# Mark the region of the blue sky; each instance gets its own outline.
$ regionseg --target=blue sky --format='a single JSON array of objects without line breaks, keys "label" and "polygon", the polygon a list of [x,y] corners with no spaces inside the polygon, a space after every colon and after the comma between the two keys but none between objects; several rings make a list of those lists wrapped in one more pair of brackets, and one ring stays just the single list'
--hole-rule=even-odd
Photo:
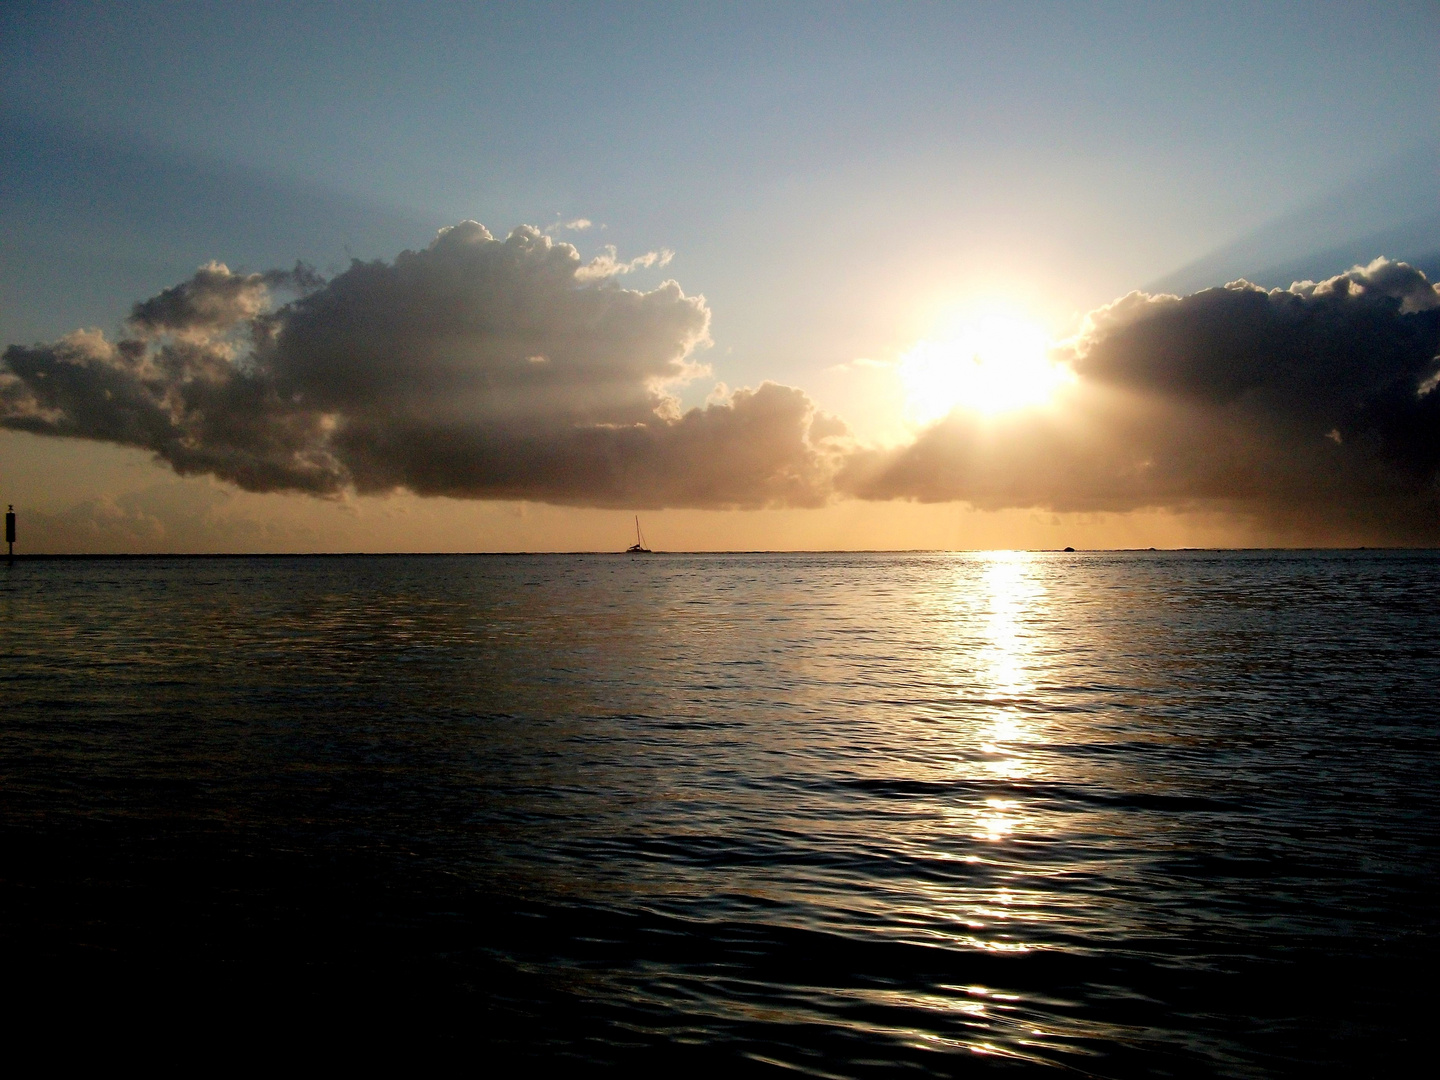
[{"label": "blue sky", "polygon": [[[1196,266],[1223,277],[1285,265],[1320,277],[1347,269],[1304,260],[1378,234],[1399,249],[1371,253],[1414,258],[1440,249],[1440,237],[1409,223],[1434,219],[1440,116],[1440,7],[1418,4],[533,4],[8,4],[0,15],[1,327],[7,344],[54,337],[79,325],[115,326],[131,306],[215,259],[253,270],[307,260],[324,271],[426,245],[439,228],[472,217],[501,237],[514,226],[590,219],[592,229],[560,234],[588,257],[612,243],[623,258],[669,248],[674,260],[626,281],[647,289],[669,276],[710,303],[714,347],[702,357],[731,388],[770,378],[800,386],[862,429],[864,392],[834,372],[861,357],[892,361],[957,304],[1003,302],[1062,336],[1091,308]],[[697,404],[710,384],[684,391]],[[1326,214],[1349,191],[1344,214]]]}]

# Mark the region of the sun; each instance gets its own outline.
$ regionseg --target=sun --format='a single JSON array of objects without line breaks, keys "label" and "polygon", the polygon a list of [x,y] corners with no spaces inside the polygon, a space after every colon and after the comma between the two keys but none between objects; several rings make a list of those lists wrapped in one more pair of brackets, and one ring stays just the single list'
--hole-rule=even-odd
[{"label": "sun", "polygon": [[1032,322],[1007,315],[993,315],[966,322],[941,339],[921,341],[901,356],[898,368],[912,415],[923,424],[934,421],[959,408],[989,416],[1046,404],[1060,388],[1075,379],[1070,367],[1050,359],[1051,343],[1044,329]]}]

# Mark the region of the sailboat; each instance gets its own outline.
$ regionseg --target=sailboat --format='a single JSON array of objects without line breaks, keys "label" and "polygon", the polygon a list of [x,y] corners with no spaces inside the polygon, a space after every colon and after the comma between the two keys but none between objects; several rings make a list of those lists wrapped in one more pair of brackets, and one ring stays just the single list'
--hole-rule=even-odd
[{"label": "sailboat", "polygon": [[644,546],[644,540],[640,528],[637,515],[635,519],[636,531],[636,542],[626,549],[626,553],[633,554],[646,554],[651,553],[650,549]]}]

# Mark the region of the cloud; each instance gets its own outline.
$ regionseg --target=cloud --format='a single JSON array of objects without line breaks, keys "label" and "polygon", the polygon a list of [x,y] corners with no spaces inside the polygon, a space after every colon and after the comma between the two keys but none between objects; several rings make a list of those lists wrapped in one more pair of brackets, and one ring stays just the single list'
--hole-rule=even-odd
[{"label": "cloud", "polygon": [[615,245],[605,245],[601,254],[576,270],[576,279],[582,281],[588,281],[606,278],[629,273],[654,266],[665,267],[672,261],[674,252],[664,248],[659,252],[649,252],[628,261],[619,261]]},{"label": "cloud", "polygon": [[134,305],[129,324],[138,335],[151,337],[166,333],[205,339],[261,314],[268,306],[271,287],[288,287],[303,291],[319,288],[325,283],[313,269],[300,262],[290,271],[274,270],[264,273],[234,274],[223,264],[212,261],[199,269],[191,279]]},{"label": "cloud", "polygon": [[315,546],[314,531],[283,521],[258,519],[235,507],[236,497],[218,485],[171,479],[136,492],[85,500],[55,511],[33,509],[22,515],[21,538],[24,548],[35,551],[37,542],[49,553],[94,552],[227,552],[260,551]]},{"label": "cloud", "polygon": [[1440,292],[1410,265],[1381,259],[1331,278],[1268,291],[1242,281],[1184,296],[1133,293],[1091,313],[1063,356],[1076,375],[1050,406],[985,417],[958,409],[899,448],[863,447],[798,389],[771,383],[732,391],[721,383],[702,408],[682,410],[673,390],[710,370],[694,358],[709,343],[707,303],[669,280],[647,291],[622,288],[617,279],[636,267],[664,265],[664,252],[622,262],[612,247],[585,263],[575,249],[527,226],[499,241],[476,222],[464,222],[390,261],[359,262],[327,282],[306,268],[243,275],[211,262],[186,281],[134,306],[121,336],[79,330],[54,342],[7,348],[0,374],[0,423],[8,428],[143,447],[181,474],[210,475],[251,491],[292,491],[327,497],[406,490],[424,496],[526,500],[591,507],[814,507],[839,498],[966,502],[977,508],[1123,512],[1144,508],[1240,513],[1292,536],[1440,542]]},{"label": "cloud", "polygon": [[1063,511],[1224,506],[1318,536],[1330,531],[1422,542],[1440,540],[1440,394],[1434,391],[1440,360],[1440,295],[1421,273],[1404,264],[1381,259],[1325,281],[1266,291],[1242,281],[1182,297],[1133,293],[1091,314],[1068,352],[1078,379],[1051,408],[986,419],[956,411],[901,449],[859,451],[847,461],[838,484],[848,494],[870,499],[962,500],[981,508],[1038,507]]},{"label": "cloud", "polygon": [[550,235],[560,231],[584,231],[590,229],[594,224],[590,219],[579,217],[568,221],[557,221],[541,231]]},{"label": "cloud", "polygon": [[[305,269],[238,275],[219,262],[203,266],[191,279],[135,305],[123,335],[113,341],[98,331],[78,331],[51,343],[7,348],[0,376],[0,425],[20,430],[148,448],[181,474],[209,474],[252,491],[296,491],[325,496],[400,490],[468,498],[518,498],[587,506],[686,507],[817,505],[827,500],[840,449],[839,429],[798,390],[768,383],[685,413],[669,390],[706,371],[692,356],[707,343],[710,314],[702,297],[687,297],[673,280],[645,292],[620,288],[613,279],[636,268],[668,263],[668,251],[621,262],[612,248],[585,264],[573,247],[521,226],[501,242],[474,221],[443,230],[424,251],[406,251],[392,261],[359,262],[326,283]],[[275,291],[299,294],[277,305]]]}]

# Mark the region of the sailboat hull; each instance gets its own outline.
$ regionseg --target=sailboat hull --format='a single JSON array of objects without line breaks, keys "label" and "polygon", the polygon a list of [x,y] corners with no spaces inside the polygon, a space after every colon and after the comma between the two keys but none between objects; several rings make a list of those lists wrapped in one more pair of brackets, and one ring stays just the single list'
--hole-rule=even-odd
[{"label": "sailboat hull", "polygon": [[625,550],[627,554],[647,554],[652,553],[649,549],[644,546],[644,538],[639,525],[638,515],[635,519],[636,533],[636,542]]}]

